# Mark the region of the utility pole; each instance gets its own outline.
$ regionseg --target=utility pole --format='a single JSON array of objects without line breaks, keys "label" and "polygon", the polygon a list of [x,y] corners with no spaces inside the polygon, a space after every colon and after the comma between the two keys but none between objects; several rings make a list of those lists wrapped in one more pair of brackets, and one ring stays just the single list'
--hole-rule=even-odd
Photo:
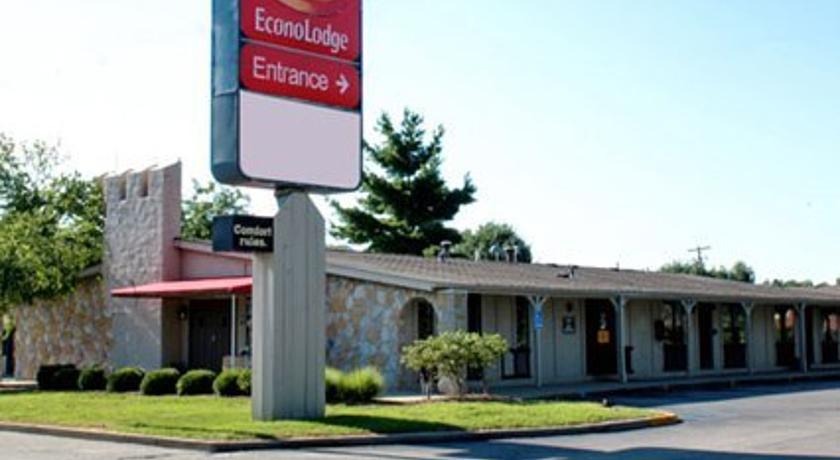
[{"label": "utility pole", "polygon": [[706,251],[711,250],[711,246],[700,246],[698,245],[697,247],[689,249],[688,252],[695,253],[697,254],[697,262],[699,266],[704,266],[704,261],[703,252]]}]

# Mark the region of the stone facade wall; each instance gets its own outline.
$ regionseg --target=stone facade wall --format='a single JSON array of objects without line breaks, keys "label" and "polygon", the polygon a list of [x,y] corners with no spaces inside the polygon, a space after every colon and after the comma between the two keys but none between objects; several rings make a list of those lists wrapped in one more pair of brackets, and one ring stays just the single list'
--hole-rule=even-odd
[{"label": "stone facade wall", "polygon": [[17,307],[14,312],[18,332],[15,339],[15,352],[16,362],[15,377],[21,379],[34,379],[39,365],[71,363],[81,367],[96,364],[106,364],[113,341],[112,330],[112,315],[107,306],[104,283],[98,276],[84,280],[74,293],[61,299],[47,302],[39,302],[33,305]]},{"label": "stone facade wall", "polygon": [[436,315],[436,332],[466,327],[466,294],[459,292],[428,292],[390,286],[342,277],[329,276],[327,283],[327,365],[345,370],[371,365],[376,367],[384,374],[387,390],[404,389],[413,389],[412,374],[400,365],[400,348],[412,340],[411,322],[405,313],[406,309],[411,307],[413,300],[422,299],[427,301],[434,307]]},{"label": "stone facade wall", "polygon": [[40,364],[72,363],[81,366],[97,363],[117,367],[128,365],[139,365],[150,369],[162,366],[165,357],[163,348],[167,345],[163,333],[164,303],[159,299],[114,299],[108,294],[111,289],[180,278],[180,257],[173,241],[180,235],[181,203],[181,164],[177,163],[166,167],[108,177],[104,182],[106,209],[104,236],[105,252],[101,276],[82,281],[74,294],[59,299],[16,308],[16,377],[33,378]]}]

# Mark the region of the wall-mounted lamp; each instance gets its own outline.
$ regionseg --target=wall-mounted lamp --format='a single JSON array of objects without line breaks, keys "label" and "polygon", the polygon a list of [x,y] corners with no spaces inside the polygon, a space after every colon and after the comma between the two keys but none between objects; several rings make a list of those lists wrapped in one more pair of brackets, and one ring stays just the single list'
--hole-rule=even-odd
[{"label": "wall-mounted lamp", "polygon": [[188,318],[188,311],[186,307],[181,307],[178,311],[178,317],[180,321],[186,321]]}]

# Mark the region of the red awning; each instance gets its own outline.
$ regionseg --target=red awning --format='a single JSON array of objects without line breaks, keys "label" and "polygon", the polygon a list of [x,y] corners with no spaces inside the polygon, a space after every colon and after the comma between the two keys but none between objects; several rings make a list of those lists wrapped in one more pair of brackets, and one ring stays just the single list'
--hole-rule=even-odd
[{"label": "red awning", "polygon": [[250,294],[252,290],[252,277],[234,277],[230,278],[218,278],[160,282],[111,290],[111,294],[116,297],[153,298],[166,298],[217,295]]}]

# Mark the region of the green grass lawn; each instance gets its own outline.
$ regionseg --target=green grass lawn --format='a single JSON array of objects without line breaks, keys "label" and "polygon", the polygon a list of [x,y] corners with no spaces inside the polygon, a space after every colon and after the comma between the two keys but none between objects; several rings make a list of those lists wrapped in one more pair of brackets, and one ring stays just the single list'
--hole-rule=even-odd
[{"label": "green grass lawn", "polygon": [[582,402],[441,402],[405,405],[328,406],[326,417],[312,421],[253,422],[250,415],[250,400],[246,398],[192,397],[149,397],[132,394],[82,393],[32,393],[0,394],[0,421],[102,429],[107,431],[212,440],[278,439],[283,438],[358,434],[419,432],[428,431],[570,426],[578,424],[645,417],[656,414],[651,411],[622,407],[605,408],[598,404]]}]

